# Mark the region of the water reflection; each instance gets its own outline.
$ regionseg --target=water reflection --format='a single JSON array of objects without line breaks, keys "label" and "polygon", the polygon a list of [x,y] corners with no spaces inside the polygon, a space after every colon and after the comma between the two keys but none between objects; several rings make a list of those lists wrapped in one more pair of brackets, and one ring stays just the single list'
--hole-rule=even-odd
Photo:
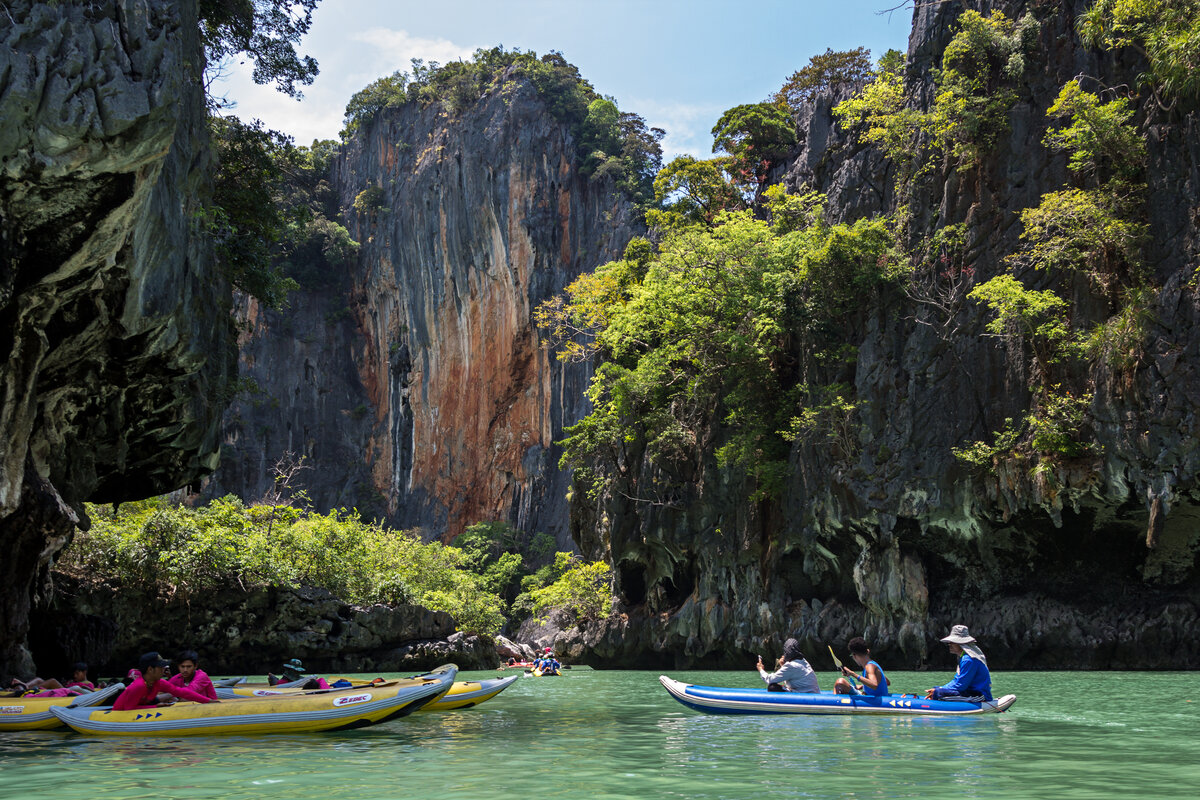
[{"label": "water reflection", "polygon": [[[708,716],[685,709],[667,696],[652,673],[578,671],[561,680],[521,680],[493,702],[460,712],[422,714],[364,730],[305,736],[210,737],[132,740],[43,732],[0,734],[0,796],[33,800],[128,800],[139,798],[330,800],[351,795],[355,800],[472,799],[502,794],[592,800],[611,798],[746,798],[764,793],[776,798],[921,798],[1104,797],[1195,785],[1198,780],[1197,714],[1121,675],[1064,676],[1003,676],[1021,699],[1014,711],[1001,716],[970,718]],[[1104,708],[1075,694],[1075,687],[1107,688],[1118,699]],[[731,684],[731,673],[695,673],[681,679]]]}]

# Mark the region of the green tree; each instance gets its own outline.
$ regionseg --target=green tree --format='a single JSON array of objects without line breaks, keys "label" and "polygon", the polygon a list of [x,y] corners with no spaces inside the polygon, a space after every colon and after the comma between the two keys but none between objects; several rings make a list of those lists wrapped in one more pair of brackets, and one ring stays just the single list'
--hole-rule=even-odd
[{"label": "green tree", "polygon": [[861,137],[864,141],[879,144],[890,159],[901,164],[911,161],[916,154],[916,140],[926,123],[926,117],[921,112],[908,107],[904,88],[905,55],[890,49],[880,60],[875,73],[875,79],[869,83],[856,95],[834,107],[833,113],[843,126],[862,125]]},{"label": "green tree", "polygon": [[930,131],[945,153],[957,161],[960,170],[977,167],[983,154],[991,150],[1008,131],[1008,115],[1017,98],[1013,86],[1025,71],[1025,55],[1034,45],[1038,25],[1030,14],[1015,23],[998,10],[986,17],[973,10],[965,10],[956,21],[958,30],[943,52],[941,69],[935,78],[938,88],[930,118]]},{"label": "green tree", "polygon": [[658,173],[653,182],[654,200],[663,208],[648,215],[647,219],[653,226],[665,228],[683,224],[705,223],[711,226],[720,212],[746,209],[747,202],[742,192],[734,183],[731,175],[732,159],[728,156],[704,160],[686,154],[675,158]]},{"label": "green tree", "polygon": [[[700,473],[705,448],[715,448],[719,465],[746,474],[759,497],[778,493],[788,451],[786,433],[809,384],[819,383],[825,364],[840,372],[847,320],[865,301],[904,279],[903,261],[895,256],[889,226],[885,220],[861,220],[851,225],[826,225],[818,197],[767,194],[772,221],[756,219],[749,211],[719,214],[714,225],[686,225],[668,229],[656,253],[641,249],[573,283],[566,298],[544,306],[543,324],[560,324],[560,358],[602,357],[588,391],[594,411],[566,432],[563,458],[593,495],[611,490],[645,459],[655,467],[655,481],[621,490],[645,500],[663,502]],[[803,353],[803,364],[794,363],[796,347]]]},{"label": "green tree", "polygon": [[297,287],[295,281],[286,276],[281,266],[273,261],[274,249],[283,236],[287,223],[284,210],[278,201],[283,174],[280,164],[292,146],[290,139],[275,131],[266,130],[259,121],[247,124],[235,117],[209,117],[210,129],[218,160],[211,203],[205,213],[205,222],[216,244],[216,255],[221,269],[236,288],[259,299],[269,306],[278,308],[285,304],[287,293]]},{"label": "green tree", "polygon": [[534,614],[541,614],[551,609],[556,608],[568,611],[577,622],[586,619],[598,619],[608,616],[612,611],[612,569],[603,561],[588,563],[569,553],[561,552],[556,554],[555,569],[561,574],[553,583],[531,592]]},{"label": "green tree", "polygon": [[775,103],[785,105],[795,114],[804,106],[813,103],[817,96],[824,94],[834,94],[837,90],[865,84],[875,77],[869,49],[860,47],[849,51],[834,51],[828,48],[825,53],[813,56],[807,65],[794,73],[771,98]]},{"label": "green tree", "polygon": [[207,60],[210,65],[218,64],[240,53],[246,54],[254,63],[252,78],[259,85],[274,84],[279,91],[291,97],[300,97],[299,85],[310,85],[318,73],[318,66],[314,58],[297,54],[296,45],[311,26],[312,14],[320,0],[200,0],[198,8]]},{"label": "green tree", "polygon": [[1159,108],[1168,109],[1181,100],[1191,105],[1200,97],[1200,0],[1096,0],[1080,18],[1078,26],[1081,36],[1087,43],[1108,49],[1133,48],[1145,58],[1149,68],[1141,75],[1141,82],[1150,88]]},{"label": "green tree", "polygon": [[732,158],[730,169],[737,183],[756,189],[763,188],[770,168],[788,153],[797,140],[794,122],[786,109],[774,103],[742,104],[726,111],[712,129],[714,153],[725,152]]}]

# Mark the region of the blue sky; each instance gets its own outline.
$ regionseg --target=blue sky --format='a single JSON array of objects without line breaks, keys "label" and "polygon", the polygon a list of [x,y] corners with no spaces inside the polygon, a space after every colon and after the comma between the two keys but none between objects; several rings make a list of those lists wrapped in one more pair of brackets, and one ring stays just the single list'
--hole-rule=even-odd
[{"label": "blue sky", "polygon": [[876,58],[887,48],[906,49],[912,11],[878,12],[898,4],[898,0],[746,0],[734,3],[705,0],[491,0],[439,0],[422,2],[373,0],[322,0],[301,50],[319,60],[321,73],[300,102],[249,81],[250,64],[232,63],[214,91],[237,103],[233,112],[293,135],[299,144],[337,136],[348,97],[374,79],[408,67],[411,57],[444,62],[468,56],[478,47],[503,46],[539,52],[559,50],[601,94],[614,97],[622,110],[635,112],[669,133],[663,144],[667,158],[680,153],[708,154],[711,148],[710,130],[723,111],[737,104],[763,100],[816,53],[867,46]]}]

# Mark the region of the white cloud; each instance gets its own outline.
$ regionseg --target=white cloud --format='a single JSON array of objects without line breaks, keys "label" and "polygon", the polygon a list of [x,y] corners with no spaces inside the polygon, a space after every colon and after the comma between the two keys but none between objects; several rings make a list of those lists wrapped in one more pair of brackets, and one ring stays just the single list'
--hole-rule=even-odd
[{"label": "white cloud", "polygon": [[429,39],[411,35],[406,31],[377,27],[355,34],[350,38],[373,46],[382,52],[377,54],[377,59],[394,65],[389,71],[405,70],[409,67],[411,59],[416,58],[442,63],[469,58],[473,53],[475,48],[462,46],[443,38]]},{"label": "white cloud", "polygon": [[621,103],[621,109],[639,114],[645,118],[649,126],[662,128],[667,134],[662,143],[664,163],[679,155],[688,154],[703,158],[711,157],[712,142],[711,129],[725,109],[718,104],[694,104],[638,98],[632,98]]},{"label": "white cloud", "polygon": [[281,94],[272,87],[255,85],[251,78],[253,63],[231,59],[225,69],[225,74],[213,88],[215,93],[224,95],[236,104],[231,112],[247,120],[259,118],[269,127],[292,135],[297,143],[307,145],[314,139],[336,138],[342,126],[345,106],[353,94],[376,79],[400,70],[409,70],[412,57],[442,63],[470,57],[475,48],[456,44],[444,38],[430,39],[414,36],[405,31],[378,27],[336,39],[326,39],[313,49],[321,70],[312,86],[300,87],[304,96],[300,102]]}]

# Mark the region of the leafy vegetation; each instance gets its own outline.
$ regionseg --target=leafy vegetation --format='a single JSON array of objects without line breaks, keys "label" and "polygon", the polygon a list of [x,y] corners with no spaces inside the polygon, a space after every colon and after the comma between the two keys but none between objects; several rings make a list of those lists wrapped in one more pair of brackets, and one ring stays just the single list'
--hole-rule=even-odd
[{"label": "leafy vegetation", "polygon": [[586,619],[598,619],[608,616],[612,611],[612,569],[602,561],[588,563],[569,553],[559,552],[556,556],[551,572],[558,577],[541,588],[535,588],[528,592],[532,613],[540,617],[551,609],[563,609],[577,622]]},{"label": "leafy vegetation", "polygon": [[503,623],[503,601],[486,587],[481,577],[465,567],[463,551],[436,543],[423,544],[415,536],[361,521],[355,513],[337,509],[323,515],[286,505],[246,505],[231,495],[199,508],[173,506],[159,499],[125,504],[115,513],[110,507],[88,506],[93,528],[77,535],[58,563],[60,569],[113,578],[141,586],[195,593],[233,585],[313,586],[326,589],[347,602],[362,604],[412,602],[452,614],[462,629],[494,634]]},{"label": "leafy vegetation", "polygon": [[828,48],[825,53],[813,56],[808,65],[795,72],[771,98],[774,103],[788,107],[793,114],[798,113],[802,106],[811,104],[820,94],[833,94],[836,90],[862,85],[874,78],[875,74],[868,49],[860,47],[850,51],[834,51]]},{"label": "leafy vegetation", "polygon": [[215,241],[218,263],[236,288],[277,309],[285,305],[287,293],[303,286],[310,289],[337,285],[359,246],[338,221],[337,198],[329,183],[329,172],[337,145],[331,141],[315,141],[311,147],[296,147],[287,136],[265,129],[258,121],[248,124],[233,116],[209,118],[213,141],[217,149],[218,167],[212,198],[204,219]]},{"label": "leafy vegetation", "polygon": [[1104,361],[1117,371],[1137,364],[1150,297],[1139,268],[1146,231],[1143,210],[1145,187],[1138,182],[1144,167],[1145,144],[1131,126],[1132,111],[1121,98],[1105,102],[1097,95],[1083,89],[1079,78],[1066,83],[1047,113],[1051,119],[1065,121],[1065,126],[1048,130],[1045,144],[1068,155],[1068,168],[1086,188],[1069,188],[1044,194],[1038,206],[1022,211],[1024,249],[1008,259],[1050,273],[1082,273],[1119,308],[1116,314],[1086,331],[1082,325],[1071,326],[1068,301],[1053,290],[1029,290],[1011,274],[1002,274],[974,288],[968,296],[987,305],[996,316],[986,327],[993,335],[1015,334],[1031,346],[1034,356],[1034,407],[1019,423],[1008,420],[991,445],[981,441],[953,451],[960,460],[976,466],[994,465],[1004,458],[1036,456],[1038,469],[1060,460],[1096,454],[1097,445],[1081,440],[1092,392],[1074,396],[1055,380],[1055,367],[1085,356]]},{"label": "leafy vegetation", "polygon": [[301,96],[297,85],[310,85],[318,73],[318,65],[314,59],[297,53],[295,46],[311,26],[312,15],[320,0],[199,0],[198,9],[207,63],[216,66],[240,53],[246,54],[254,63],[252,79],[258,85],[274,84],[279,91],[291,97]]},{"label": "leafy vegetation", "polygon": [[768,103],[740,105],[726,111],[712,129],[714,153],[725,152],[730,156],[729,169],[736,177],[735,183],[754,186],[759,192],[764,188],[770,168],[786,155],[797,140],[795,129],[790,113],[780,105]]},{"label": "leafy vegetation", "polygon": [[215,243],[218,265],[236,288],[259,299],[268,306],[278,308],[285,304],[287,293],[298,286],[272,258],[288,226],[287,209],[278,201],[284,175],[280,165],[291,145],[290,139],[277,132],[265,129],[258,121],[248,124],[235,117],[211,116],[209,120],[212,139],[218,159],[211,204],[205,210],[204,222]]},{"label": "leafy vegetation", "polygon": [[581,173],[596,180],[609,179],[637,205],[645,209],[653,201],[653,178],[660,167],[662,130],[648,127],[639,115],[621,112],[610,98],[603,98],[560,53],[551,52],[539,57],[532,51],[507,50],[499,47],[477,50],[471,59],[441,64],[414,59],[411,70],[380,78],[355,94],[346,107],[344,140],[384,109],[412,102],[428,105],[438,103],[450,114],[460,114],[490,92],[510,90],[515,81],[526,80],[533,86],[553,117],[568,127],[574,140]]},{"label": "leafy vegetation", "polygon": [[1200,96],[1200,0],[1096,0],[1079,19],[1079,31],[1085,42],[1110,49],[1132,47],[1146,59],[1148,67],[1141,77],[1141,83],[1149,88],[1160,109],[1169,110],[1179,101],[1192,105]]},{"label": "leafy vegetation", "polygon": [[1008,114],[1017,98],[1014,88],[1025,68],[1025,55],[1033,48],[1038,28],[1036,20],[1028,14],[1015,23],[998,10],[987,16],[968,9],[957,18],[955,34],[944,51],[940,69],[934,71],[935,99],[928,113],[909,105],[904,90],[904,56],[893,50],[884,55],[875,71],[876,78],[859,93],[835,107],[834,114],[844,126],[859,124],[863,140],[879,143],[900,168],[896,179],[902,189],[919,173],[934,161],[923,153],[926,140],[963,172],[980,167],[982,155],[992,149],[1008,129]]},{"label": "leafy vegetation", "polygon": [[[86,506],[93,523],[91,530],[79,533],[58,560],[58,570],[115,580],[121,585],[195,594],[236,586],[319,587],[347,602],[361,605],[414,603],[450,613],[463,630],[493,635],[506,623],[510,598],[519,617],[543,612],[551,606],[563,608],[578,619],[609,613],[611,589],[604,562],[586,563],[566,553],[553,554],[554,540],[544,534],[527,535],[501,522],[472,525],[448,547],[436,542],[424,544],[414,535],[363,521],[356,512],[340,509],[322,515],[306,509],[303,491],[294,491],[291,505],[277,492],[265,503],[248,506],[231,495],[196,508],[174,505],[161,498],[123,504],[118,512],[107,506]],[[534,572],[524,565],[523,555],[544,565]]]},{"label": "leafy vegetation", "polygon": [[991,150],[1008,131],[1008,115],[1017,98],[1014,86],[1025,70],[1025,55],[1034,45],[1039,25],[1030,14],[1015,23],[998,10],[986,17],[973,10],[965,10],[957,20],[958,31],[944,50],[941,69],[934,75],[937,92],[928,121],[929,130],[941,149],[953,159],[961,170],[977,167],[983,154]]},{"label": "leafy vegetation", "polygon": [[749,211],[720,213],[713,224],[685,224],[667,231],[656,252],[646,242],[634,242],[623,259],[605,265],[569,285],[566,297],[541,305],[536,316],[565,360],[601,356],[588,392],[595,410],[567,432],[563,460],[594,495],[610,490],[644,459],[656,468],[656,483],[638,488],[637,500],[671,503],[674,492],[700,474],[705,445],[715,445],[719,465],[743,471],[764,497],[778,493],[787,455],[787,436],[802,400],[846,367],[842,328],[849,314],[904,278],[906,265],[895,255],[887,220],[861,220],[851,225],[828,225],[823,218],[823,199],[816,195],[790,196],[775,188],[768,195],[771,220],[758,219]]}]

